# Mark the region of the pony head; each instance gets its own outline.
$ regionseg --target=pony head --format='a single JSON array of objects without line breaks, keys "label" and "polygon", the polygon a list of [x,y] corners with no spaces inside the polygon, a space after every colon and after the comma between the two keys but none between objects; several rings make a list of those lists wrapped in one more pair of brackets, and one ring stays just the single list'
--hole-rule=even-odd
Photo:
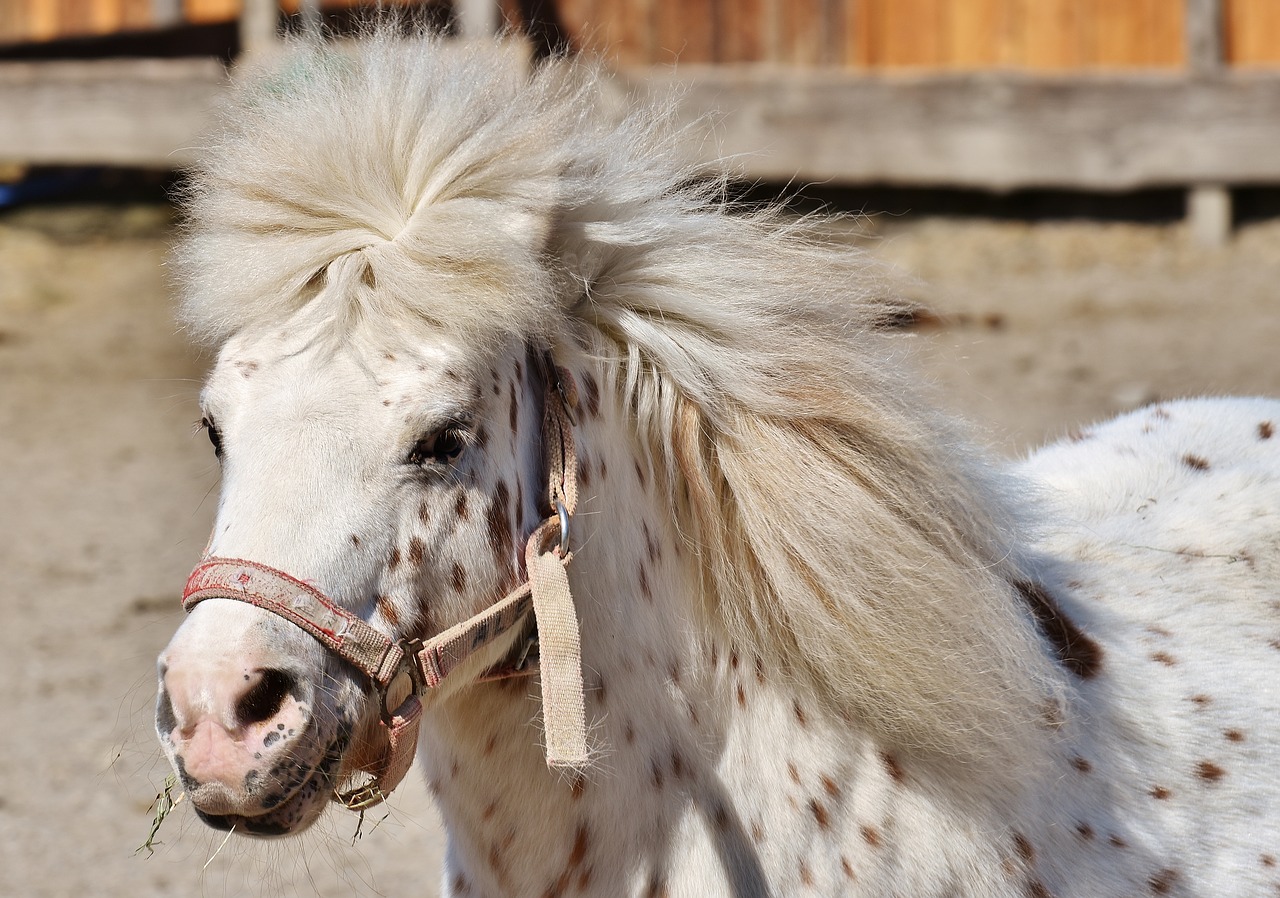
[{"label": "pony head", "polygon": [[[691,551],[687,615],[783,670],[828,713],[860,721],[891,744],[1011,770],[1058,679],[1008,595],[1020,572],[1001,501],[982,470],[953,449],[950,426],[915,403],[875,325],[894,313],[861,257],[774,211],[727,215],[721,183],[684,166],[660,109],[615,116],[592,69],[548,66],[532,72],[509,50],[376,35],[354,51],[301,47],[276,73],[242,88],[192,184],[187,235],[177,254],[187,326],[219,352],[203,396],[206,425],[223,465],[222,495],[208,553],[283,570],[391,639],[428,638],[484,608],[524,576],[519,548],[547,514],[545,407],[556,367],[579,376],[591,405],[620,410],[610,431],[584,422],[581,440],[610,440],[645,458],[653,472],[632,500],[670,517]],[[196,606],[160,657],[159,739],[202,817],[215,826],[262,834],[295,832],[313,821],[344,778],[370,767],[385,749],[384,706],[366,676],[279,615],[240,601],[208,600]]]}]

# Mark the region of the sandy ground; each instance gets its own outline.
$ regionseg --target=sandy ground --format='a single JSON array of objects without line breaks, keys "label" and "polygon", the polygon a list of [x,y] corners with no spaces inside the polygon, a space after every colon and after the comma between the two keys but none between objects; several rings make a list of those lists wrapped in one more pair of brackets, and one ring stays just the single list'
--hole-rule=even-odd
[{"label": "sandy ground", "polygon": [[[166,772],[150,731],[154,657],[179,622],[177,592],[202,546],[213,513],[216,471],[206,440],[192,430],[203,360],[186,348],[172,321],[163,268],[167,209],[135,206],[34,212],[0,218],[0,607],[0,676],[5,692],[0,758],[0,895],[12,896],[435,895],[443,838],[422,786],[413,780],[398,792],[390,812],[370,814],[357,841],[355,816],[333,810],[314,835],[283,843],[220,842],[181,804],[161,831],[154,855],[134,852],[147,836],[150,803]],[[1015,454],[1082,424],[1154,399],[1190,393],[1280,393],[1280,223],[1250,226],[1224,251],[1193,250],[1177,227],[924,221],[871,225],[871,251],[899,266],[907,292],[934,309],[942,323],[903,339],[943,401],[974,420],[979,438],[999,452]]]}]

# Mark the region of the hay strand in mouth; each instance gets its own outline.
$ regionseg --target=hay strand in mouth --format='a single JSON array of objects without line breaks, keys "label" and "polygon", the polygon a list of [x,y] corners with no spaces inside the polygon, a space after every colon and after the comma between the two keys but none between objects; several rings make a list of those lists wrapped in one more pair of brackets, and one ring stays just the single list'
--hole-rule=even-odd
[{"label": "hay strand in mouth", "polygon": [[166,778],[162,790],[157,794],[148,808],[148,812],[153,812],[153,819],[145,841],[135,850],[135,854],[147,849],[149,857],[155,853],[155,846],[162,843],[156,841],[156,837],[160,828],[167,817],[185,796],[185,792],[180,793],[174,798],[173,791],[178,785],[177,775],[169,774]]}]

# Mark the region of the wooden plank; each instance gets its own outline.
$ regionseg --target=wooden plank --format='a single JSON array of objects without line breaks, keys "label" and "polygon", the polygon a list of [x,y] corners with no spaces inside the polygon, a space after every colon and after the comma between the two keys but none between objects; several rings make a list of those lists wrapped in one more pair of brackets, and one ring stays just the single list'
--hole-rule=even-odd
[{"label": "wooden plank", "polygon": [[1144,55],[1143,49],[1144,39],[1141,15],[1141,0],[1086,0],[1086,38],[1085,42],[1086,56],[1084,62],[1091,67],[1110,69],[1132,68],[1140,65]]},{"label": "wooden plank", "polygon": [[831,70],[793,71],[688,67],[674,75],[652,69],[626,72],[634,90],[668,95],[674,88],[682,119],[694,123],[713,113],[715,125],[691,131],[691,152],[733,155],[747,177],[859,183],[954,186],[996,190],[1039,187],[1099,190],[1120,190],[1192,184],[1280,183],[1280,76],[1242,75],[1197,81],[1155,75],[1049,79],[987,75],[870,79]]},{"label": "wooden plank", "polygon": [[656,0],[654,19],[656,61],[660,63],[677,63],[681,65],[713,62],[715,57],[714,42],[714,0]]},{"label": "wooden plank", "polygon": [[945,17],[944,23],[946,48],[944,55],[948,67],[968,70],[996,67],[1009,62],[1012,55],[1010,45],[1010,14],[1013,0],[950,0],[944,11]]},{"label": "wooden plank", "polygon": [[1184,2],[1170,2],[1166,0],[1147,0],[1146,17],[1150,24],[1150,42],[1149,63],[1152,67],[1169,68],[1185,68],[1187,59],[1186,28],[1186,7]]},{"label": "wooden plank", "polygon": [[1280,4],[1272,0],[1225,0],[1225,58],[1232,66],[1273,68],[1280,64]]},{"label": "wooden plank", "polygon": [[826,60],[824,36],[827,30],[825,0],[791,0],[778,21],[780,60],[785,65],[811,67],[824,64]]},{"label": "wooden plank", "polygon": [[224,69],[216,60],[186,59],[178,60],[117,60],[92,62],[0,63],[0,119],[6,126],[0,129],[0,160],[36,164],[105,164],[173,169],[191,160],[191,148],[207,126],[207,116],[228,82]]},{"label": "wooden plank", "polygon": [[841,62],[844,67],[864,70],[872,66],[873,28],[873,0],[843,0],[842,7]]},{"label": "wooden plank", "polygon": [[872,52],[872,67],[887,68],[940,68],[945,62],[945,52],[942,22],[942,0],[870,0],[873,9],[872,39],[875,43]]},{"label": "wooden plank", "polygon": [[1083,12],[1079,0],[1019,0],[1019,13],[1024,23],[1022,65],[1029,71],[1061,72],[1081,67],[1083,60]]},{"label": "wooden plank", "polygon": [[765,60],[764,24],[765,6],[763,0],[718,0],[715,11],[715,27],[718,33],[717,61],[727,63],[759,62]]}]

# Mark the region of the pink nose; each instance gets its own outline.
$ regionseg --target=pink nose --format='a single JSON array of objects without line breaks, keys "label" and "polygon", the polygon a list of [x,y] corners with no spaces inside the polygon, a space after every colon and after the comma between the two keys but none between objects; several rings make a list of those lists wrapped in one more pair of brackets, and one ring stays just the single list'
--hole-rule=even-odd
[{"label": "pink nose", "polygon": [[290,745],[309,729],[310,709],[300,693],[297,679],[287,671],[273,668],[247,669],[222,658],[212,663],[184,663],[172,658],[163,674],[157,712],[157,728],[183,778],[183,785],[196,807],[208,814],[252,814],[259,786],[289,753]]}]

